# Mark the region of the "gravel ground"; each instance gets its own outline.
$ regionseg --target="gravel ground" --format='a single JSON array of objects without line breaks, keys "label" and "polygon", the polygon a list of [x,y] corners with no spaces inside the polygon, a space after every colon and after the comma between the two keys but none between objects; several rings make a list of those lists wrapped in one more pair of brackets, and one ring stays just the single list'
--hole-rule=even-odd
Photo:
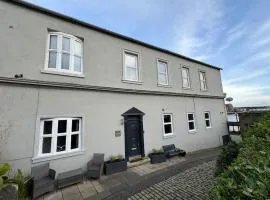
[{"label": "gravel ground", "polygon": [[161,200],[178,199],[195,200],[208,199],[208,195],[215,181],[214,173],[216,161],[210,161],[184,171],[168,179],[158,183],[136,194],[129,198],[129,200],[156,200],[160,199]]}]

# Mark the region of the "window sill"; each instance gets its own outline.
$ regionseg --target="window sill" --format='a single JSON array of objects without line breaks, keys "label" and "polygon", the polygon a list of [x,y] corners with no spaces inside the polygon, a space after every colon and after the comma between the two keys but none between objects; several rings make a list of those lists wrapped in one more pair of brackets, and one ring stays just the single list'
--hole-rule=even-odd
[{"label": "window sill", "polygon": [[193,88],[189,87],[190,88],[186,87],[182,87],[183,90],[193,90]]},{"label": "window sill", "polygon": [[84,74],[80,74],[65,72],[56,71],[52,70],[46,70],[42,69],[41,72],[41,73],[50,74],[56,75],[67,76],[75,77],[84,78],[85,76]]},{"label": "window sill", "polygon": [[132,81],[123,79],[122,81],[123,83],[134,84],[141,85],[144,83],[141,81]]},{"label": "window sill", "polygon": [[81,155],[82,155],[86,152],[83,150],[78,150],[80,151],[65,153],[57,155],[44,156],[36,157],[32,158],[33,165],[35,163],[37,163],[47,161],[59,159],[63,158],[76,156]]},{"label": "window sill", "polygon": [[170,134],[166,135],[163,135],[163,139],[171,138],[175,137],[175,134]]},{"label": "window sill", "polygon": [[208,92],[208,89],[204,90],[200,89],[201,92]]},{"label": "window sill", "polygon": [[190,134],[196,134],[197,132],[197,130],[192,130],[187,132]]},{"label": "window sill", "polygon": [[172,86],[171,85],[167,85],[157,84],[158,88],[159,87],[172,88]]}]

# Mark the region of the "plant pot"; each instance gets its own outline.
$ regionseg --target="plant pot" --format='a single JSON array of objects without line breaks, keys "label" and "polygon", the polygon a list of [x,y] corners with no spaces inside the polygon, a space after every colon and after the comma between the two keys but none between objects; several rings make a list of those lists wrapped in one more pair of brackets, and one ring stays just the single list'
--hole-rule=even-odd
[{"label": "plant pot", "polygon": [[180,150],[179,156],[185,157],[186,153],[186,151],[182,150]]},{"label": "plant pot", "polygon": [[150,160],[151,164],[161,163],[166,161],[166,157],[164,153],[160,153],[156,154],[155,153],[151,153],[150,155],[149,153],[149,156],[151,160],[151,162]]},{"label": "plant pot", "polygon": [[127,162],[124,160],[120,161],[110,162],[107,162],[109,161],[105,162],[104,167],[104,173],[107,175],[114,174],[112,173],[117,173],[123,171],[125,171],[127,168]]}]

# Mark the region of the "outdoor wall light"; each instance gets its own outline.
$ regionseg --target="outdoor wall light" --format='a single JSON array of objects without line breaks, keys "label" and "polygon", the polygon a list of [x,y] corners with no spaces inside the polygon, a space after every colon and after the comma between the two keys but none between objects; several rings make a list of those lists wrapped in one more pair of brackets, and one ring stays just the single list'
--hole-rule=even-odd
[{"label": "outdoor wall light", "polygon": [[121,119],[120,122],[121,125],[125,124],[124,123],[124,119]]}]

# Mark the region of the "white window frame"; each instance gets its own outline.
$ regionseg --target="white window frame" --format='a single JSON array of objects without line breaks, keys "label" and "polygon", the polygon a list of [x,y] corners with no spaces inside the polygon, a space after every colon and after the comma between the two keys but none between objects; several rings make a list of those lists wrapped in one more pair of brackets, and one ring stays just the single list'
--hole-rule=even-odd
[{"label": "white window frame", "polygon": [[[134,82],[136,83],[141,82],[140,67],[140,58],[139,53],[132,51],[128,50],[124,50],[123,53],[123,79],[122,79],[123,81]],[[126,55],[130,55],[135,57],[137,58],[136,67],[129,67],[132,68],[136,69],[137,78],[136,80],[128,79],[126,75],[126,70],[127,72],[126,67],[127,67],[126,64]]]},{"label": "white window frame", "polygon": [[[187,122],[188,128],[188,132],[196,132],[196,128],[195,113],[193,112],[188,112],[187,115],[187,120],[188,124]],[[194,129],[189,129],[189,123],[192,122],[194,123]],[[189,115],[192,114],[193,116],[193,120],[189,120],[188,115]]]},{"label": "white window frame", "polygon": [[[162,115],[162,119],[163,131],[163,135],[164,137],[169,136],[170,136],[174,135],[173,122],[173,114],[171,113],[163,113]],[[170,124],[171,126],[172,133],[171,131],[171,133],[167,133],[166,135],[165,130],[165,125],[167,125]],[[171,121],[172,122],[164,122],[164,116],[166,115],[170,115]]]},{"label": "white window frame", "polygon": [[[157,59],[157,78],[158,86],[169,86],[169,80],[168,65],[168,61],[161,59]],[[164,73],[159,71],[159,63],[165,63],[166,65],[166,72]],[[159,74],[165,75],[167,83],[166,81],[165,85],[164,83],[160,83],[159,76]]]},{"label": "white window frame", "polygon": [[[192,88],[191,87],[190,74],[190,69],[188,67],[184,66],[181,68],[182,80],[182,84],[183,88],[188,89]],[[185,78],[183,75],[183,70],[186,70],[187,74],[187,77]],[[185,86],[184,86],[184,79],[188,80],[187,81],[188,85],[187,87]]]},{"label": "white window frame", "polygon": [[[45,71],[52,72],[67,74],[82,75],[83,73],[83,41],[77,37],[76,37],[72,35],[61,32],[49,32],[47,40],[46,56],[45,63]],[[70,64],[69,69],[61,69],[62,52],[64,52],[62,49],[62,38],[64,37],[70,39],[70,50],[69,54],[70,54],[69,66]],[[53,52],[55,52],[57,53],[56,64],[56,68],[50,68],[49,65],[49,52],[54,50],[50,50],[50,37],[52,36],[57,36],[57,50]],[[74,68],[74,56],[77,56],[81,58],[81,72],[75,71]],[[75,54],[75,42],[77,42],[81,44],[81,55]]]},{"label": "white window frame", "polygon": [[[199,73],[200,87],[201,91],[207,91],[208,87],[207,89],[207,83],[206,72],[204,71],[199,71]],[[201,78],[201,73],[203,78],[202,80]]]},{"label": "white window frame", "polygon": [[[80,117],[74,117],[62,118],[58,117],[56,118],[41,118],[40,121],[39,137],[38,148],[38,156],[36,157],[46,157],[58,155],[81,151],[82,147],[82,118]],[[66,147],[65,151],[63,151],[57,152],[57,136],[66,136]],[[51,152],[49,153],[42,153],[43,141],[44,136],[45,137],[50,137],[52,138],[51,145]],[[44,121],[52,121],[52,134],[48,135],[43,135],[44,125]],[[67,120],[67,122],[66,133],[57,133],[58,129],[58,121],[61,120]],[[78,148],[74,149],[71,149],[71,136],[77,134],[79,135]],[[79,131],[73,132],[72,131],[72,120],[79,120]]]},{"label": "white window frame", "polygon": [[[206,128],[212,128],[211,115],[210,111],[205,111],[204,114],[205,124]],[[208,113],[209,118],[207,118],[206,119],[205,114]],[[207,126],[206,121],[209,121],[209,126]]]}]

